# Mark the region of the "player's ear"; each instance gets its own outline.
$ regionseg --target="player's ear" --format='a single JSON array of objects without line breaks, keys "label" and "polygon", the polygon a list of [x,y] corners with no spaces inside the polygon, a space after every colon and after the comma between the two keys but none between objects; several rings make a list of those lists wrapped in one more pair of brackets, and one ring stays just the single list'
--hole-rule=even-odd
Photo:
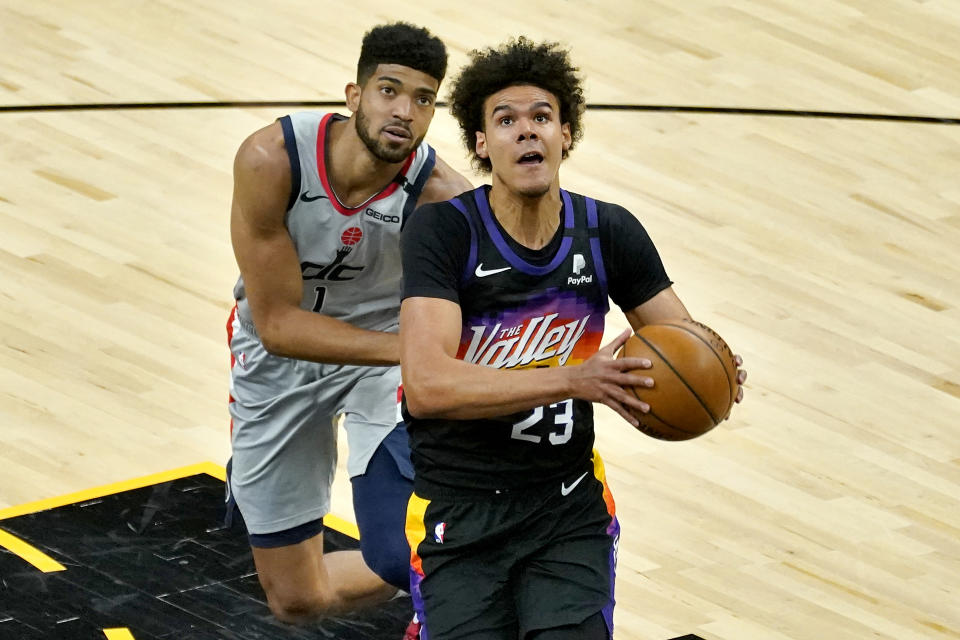
[{"label": "player's ear", "polygon": [[475,132],[476,137],[475,152],[478,157],[483,159],[487,159],[489,157],[487,152],[485,136],[484,132],[480,131]]},{"label": "player's ear", "polygon": [[351,82],[346,85],[345,90],[346,106],[353,114],[359,109],[360,99],[362,92],[361,88],[357,83]]},{"label": "player's ear", "polygon": [[572,143],[572,138],[571,131],[569,123],[563,123],[561,128],[563,140],[563,144],[562,147],[563,151],[568,151]]}]

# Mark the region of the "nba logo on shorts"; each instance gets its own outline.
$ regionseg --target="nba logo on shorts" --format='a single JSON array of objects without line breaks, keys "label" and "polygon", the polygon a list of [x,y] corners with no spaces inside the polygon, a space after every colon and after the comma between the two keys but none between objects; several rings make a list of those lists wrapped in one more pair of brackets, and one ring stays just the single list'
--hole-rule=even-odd
[{"label": "nba logo on shorts", "polygon": [[445,532],[446,524],[445,522],[439,522],[435,527],[434,534],[435,532],[435,541],[441,545],[444,541],[444,536]]}]

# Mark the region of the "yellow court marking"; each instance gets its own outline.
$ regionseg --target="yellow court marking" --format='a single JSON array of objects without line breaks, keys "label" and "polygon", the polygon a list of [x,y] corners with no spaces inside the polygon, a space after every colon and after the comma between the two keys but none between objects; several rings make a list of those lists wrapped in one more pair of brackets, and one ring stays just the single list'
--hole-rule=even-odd
[{"label": "yellow court marking", "polygon": [[201,473],[206,473],[221,480],[225,480],[225,471],[223,467],[209,462],[204,462],[124,481],[118,482],[73,493],[37,501],[0,510],[0,520],[37,512],[66,505],[78,503],[126,491],[162,483]]},{"label": "yellow court marking", "polygon": [[[101,486],[65,495],[41,500],[0,510],[0,521],[6,519],[67,505],[79,503],[114,494],[204,473],[226,482],[226,467],[210,462],[203,462],[166,471]],[[332,514],[328,514],[324,519],[324,525],[355,539],[359,539],[359,531],[356,524]]]},{"label": "yellow court marking", "polygon": [[0,530],[0,546],[5,548],[40,570],[46,573],[64,571],[65,567],[55,560],[31,545],[17,537],[1,529]]},{"label": "yellow court marking", "polygon": [[324,525],[341,533],[357,540],[359,540],[360,535],[357,525],[340,517],[333,514],[327,514],[323,519]]},{"label": "yellow court marking", "polygon": [[135,640],[131,632],[126,628],[108,628],[103,630],[107,640]]}]

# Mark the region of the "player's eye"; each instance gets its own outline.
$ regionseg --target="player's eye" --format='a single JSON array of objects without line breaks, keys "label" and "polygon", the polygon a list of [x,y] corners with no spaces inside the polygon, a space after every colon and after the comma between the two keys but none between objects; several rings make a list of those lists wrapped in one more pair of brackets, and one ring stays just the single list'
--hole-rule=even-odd
[{"label": "player's eye", "polygon": [[500,124],[504,126],[509,126],[513,121],[512,117],[508,116],[503,116],[505,117],[500,118]]}]

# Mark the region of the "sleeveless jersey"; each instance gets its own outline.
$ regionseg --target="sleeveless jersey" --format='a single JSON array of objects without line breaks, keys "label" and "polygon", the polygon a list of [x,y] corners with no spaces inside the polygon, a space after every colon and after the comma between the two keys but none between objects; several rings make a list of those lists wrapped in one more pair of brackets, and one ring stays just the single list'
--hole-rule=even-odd
[{"label": "sleeveless jersey", "polygon": [[[489,207],[485,186],[448,202],[468,220],[471,236],[469,255],[460,281],[459,294],[463,324],[457,359],[500,369],[567,366],[581,363],[599,349],[608,307],[607,284],[598,235],[596,201],[562,190],[562,238],[555,254],[545,265],[530,264],[510,248]],[[497,418],[469,420],[417,419],[404,412],[410,434],[417,495],[428,496],[440,489],[510,490],[564,478],[578,467],[589,468],[594,440],[592,403],[570,398],[549,406]]]},{"label": "sleeveless jersey", "polygon": [[[340,203],[330,186],[326,172],[326,135],[331,121],[346,119],[338,114],[299,112],[280,119],[291,167],[292,185],[285,222],[299,257],[303,284],[301,308],[322,313],[365,329],[387,331],[397,328],[400,300],[401,270],[399,235],[405,217],[412,211],[435,164],[435,151],[423,142],[408,158],[393,182],[366,202],[354,208],[347,208]],[[242,276],[234,288],[238,317],[247,327],[253,327]]]}]

